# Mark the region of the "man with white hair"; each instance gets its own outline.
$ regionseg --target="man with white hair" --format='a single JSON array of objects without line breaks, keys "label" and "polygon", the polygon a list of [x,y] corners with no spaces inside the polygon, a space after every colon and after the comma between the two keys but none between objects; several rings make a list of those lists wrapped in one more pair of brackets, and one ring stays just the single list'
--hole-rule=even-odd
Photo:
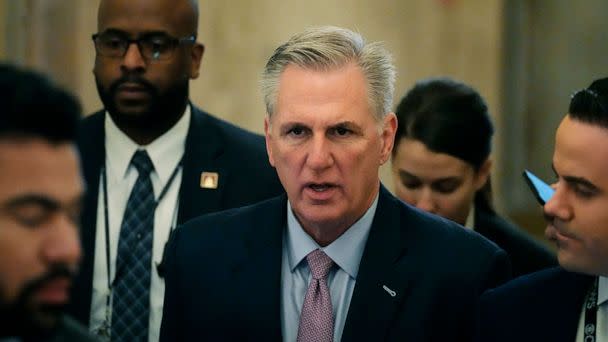
[{"label": "man with white hair", "polygon": [[191,221],[176,231],[165,252],[167,273],[164,315],[160,341],[205,340],[240,341],[246,340],[283,341],[361,341],[394,340],[428,341],[465,340],[471,337],[473,306],[479,293],[509,277],[509,266],[505,253],[487,240],[450,222],[412,208],[392,196],[380,183],[378,170],[390,157],[397,125],[395,114],[391,110],[395,73],[390,54],[378,43],[366,43],[358,33],[335,27],[320,27],[304,31],[276,49],[263,72],[262,86],[268,114],[265,120],[266,146],[270,162],[276,169],[287,194],[251,206],[205,216]]}]

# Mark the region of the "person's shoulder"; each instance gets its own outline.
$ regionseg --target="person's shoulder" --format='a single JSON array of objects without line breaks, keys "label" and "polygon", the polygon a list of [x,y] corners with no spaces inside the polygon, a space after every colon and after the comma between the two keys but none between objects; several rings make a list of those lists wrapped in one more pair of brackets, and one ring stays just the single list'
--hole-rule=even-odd
[{"label": "person's shoulder", "polygon": [[91,150],[95,150],[103,139],[104,129],[104,119],[105,117],[103,109],[82,118],[79,123],[77,141],[79,148],[84,149],[87,153]]},{"label": "person's shoulder", "polygon": [[490,240],[494,242],[508,253],[512,261],[514,274],[519,275],[530,273],[543,269],[557,266],[557,261],[554,253],[546,246],[512,222],[496,213],[482,210],[476,210],[475,225],[476,231]]},{"label": "person's shoulder", "polygon": [[88,342],[98,341],[98,339],[89,332],[86,328],[76,321],[65,314],[61,320],[60,326],[55,337],[50,341],[60,341],[65,342],[69,341]]},{"label": "person's shoulder", "polygon": [[98,111],[94,112],[83,117],[79,124],[79,129],[82,134],[86,134],[92,130],[103,127],[104,113],[103,109]]},{"label": "person's shoulder", "polygon": [[475,260],[482,262],[485,257],[489,257],[500,253],[504,253],[496,244],[477,233],[455,222],[438,215],[432,214],[412,206],[389,194],[389,199],[400,212],[401,229],[409,239],[416,241],[418,245],[433,251],[433,255],[440,258],[450,258],[451,262],[455,263],[459,260],[463,260],[466,263],[471,263]]},{"label": "person's shoulder", "polygon": [[477,215],[476,216],[475,228],[486,237],[494,241],[518,243],[520,248],[525,247],[537,249],[550,255],[552,255],[549,250],[540,243],[534,239],[522,229],[512,222],[496,213],[480,209],[476,211]]},{"label": "person's shoulder", "polygon": [[435,214],[431,214],[419,209],[412,207],[408,208],[412,212],[411,216],[415,216],[424,230],[422,233],[426,235],[433,241],[437,243],[443,242],[459,249],[466,249],[474,247],[478,250],[481,249],[492,253],[500,249],[496,244],[470,229],[468,229],[455,222]]},{"label": "person's shoulder", "polygon": [[399,225],[400,233],[403,245],[408,250],[407,254],[420,260],[420,268],[427,274],[430,279],[438,279],[449,282],[456,293],[460,289],[467,289],[479,294],[488,288],[493,287],[506,281],[510,275],[510,267],[506,253],[492,242],[471,230],[440,216],[423,211],[399,200],[394,200],[398,209],[392,209],[400,212],[400,218],[392,218],[383,221],[387,224],[391,222]]},{"label": "person's shoulder", "polygon": [[188,221],[173,231],[166,249],[172,251],[181,262],[188,265],[194,260],[200,260],[209,258],[226,257],[234,252],[244,250],[248,241],[257,240],[261,241],[270,237],[280,236],[282,218],[286,215],[286,195],[281,195],[252,205],[206,214]]},{"label": "person's shoulder", "polygon": [[576,333],[576,327],[585,296],[593,277],[567,271],[559,267],[539,271],[519,277],[497,288],[488,290],[480,297],[479,307],[479,336],[477,341],[518,341],[557,340],[573,340]]},{"label": "person's shoulder", "polygon": [[263,143],[263,136],[231,123],[205,111],[196,106],[192,105],[192,114],[196,121],[200,121],[204,124],[213,127],[217,133],[222,135],[226,139],[232,140],[237,143],[241,142],[246,145]]},{"label": "person's shoulder", "polygon": [[584,287],[593,277],[581,274],[567,271],[560,267],[553,267],[518,277],[494,289],[488,290],[483,296],[484,300],[499,301],[512,301],[518,298],[524,298],[528,299],[541,297],[547,295],[551,297],[554,292],[562,292],[563,289],[581,286]]},{"label": "person's shoulder", "polygon": [[105,110],[98,110],[83,117],[80,123],[81,127],[87,127],[95,125],[103,124]]},{"label": "person's shoulder", "polygon": [[250,223],[254,223],[259,220],[261,216],[266,216],[279,210],[283,210],[286,202],[286,197],[283,193],[282,195],[275,197],[250,205],[242,207],[229,209],[202,215],[186,222],[178,229],[181,235],[185,235],[188,238],[194,234],[203,234],[207,236],[215,234],[230,234],[231,231],[237,231],[245,229]]}]

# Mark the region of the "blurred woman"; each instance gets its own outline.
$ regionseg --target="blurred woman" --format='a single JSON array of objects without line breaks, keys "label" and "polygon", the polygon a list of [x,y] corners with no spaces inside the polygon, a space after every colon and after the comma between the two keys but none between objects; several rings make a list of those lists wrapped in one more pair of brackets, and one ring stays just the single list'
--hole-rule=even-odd
[{"label": "blurred woman", "polygon": [[490,175],[492,162],[490,158],[491,140],[494,130],[485,102],[475,90],[465,84],[446,78],[438,78],[420,81],[404,96],[396,110],[399,124],[392,156],[393,173],[396,193],[401,199],[421,209],[447,218],[473,229],[495,243],[509,254],[513,269],[513,275],[517,276],[555,265],[555,257],[550,251],[519,228],[498,215],[493,208]]}]

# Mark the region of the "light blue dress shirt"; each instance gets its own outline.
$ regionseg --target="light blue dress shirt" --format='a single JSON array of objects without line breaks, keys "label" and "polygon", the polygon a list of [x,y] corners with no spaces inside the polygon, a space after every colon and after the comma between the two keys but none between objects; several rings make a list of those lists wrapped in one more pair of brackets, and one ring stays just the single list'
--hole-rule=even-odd
[{"label": "light blue dress shirt", "polygon": [[337,239],[326,247],[320,247],[303,229],[293,213],[290,203],[287,204],[287,226],[283,238],[281,278],[281,322],[284,341],[296,341],[302,307],[311,277],[311,273],[305,258],[311,251],[322,249],[335,263],[328,276],[327,282],[329,287],[334,319],[334,341],[340,341],[351,299],[356,282],[359,266],[377,206],[378,198],[377,195],[371,206],[362,217]]}]

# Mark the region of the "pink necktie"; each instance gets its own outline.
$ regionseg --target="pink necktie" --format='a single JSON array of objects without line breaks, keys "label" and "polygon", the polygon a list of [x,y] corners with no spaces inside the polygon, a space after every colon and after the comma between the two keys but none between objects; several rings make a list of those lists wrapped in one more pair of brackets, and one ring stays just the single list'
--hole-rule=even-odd
[{"label": "pink necktie", "polygon": [[327,276],[334,262],[322,251],[317,249],[306,256],[312,276],[304,301],[301,313],[297,339],[298,342],[329,342],[333,341],[333,318],[332,305],[328,286],[327,285]]}]

